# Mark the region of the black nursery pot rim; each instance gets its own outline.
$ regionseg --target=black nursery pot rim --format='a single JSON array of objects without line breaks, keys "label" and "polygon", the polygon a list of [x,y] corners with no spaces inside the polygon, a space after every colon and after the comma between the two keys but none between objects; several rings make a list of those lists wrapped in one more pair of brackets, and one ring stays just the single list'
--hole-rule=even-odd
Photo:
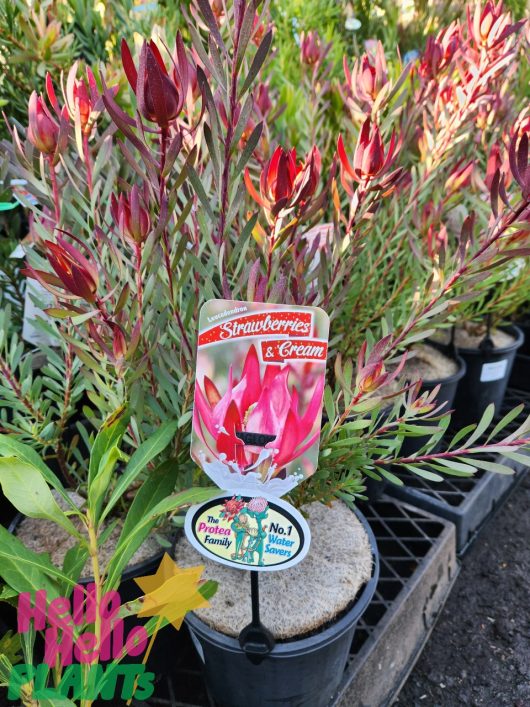
[{"label": "black nursery pot rim", "polygon": [[[372,575],[365,585],[352,607],[342,616],[330,626],[315,634],[306,637],[289,639],[285,641],[276,643],[274,649],[266,658],[271,659],[280,659],[310,653],[338,639],[353,626],[357,623],[371,601],[379,579],[379,555],[376,540],[372,530],[363,514],[356,507],[353,512],[361,523],[368,536],[373,558]],[[212,628],[190,611],[185,620],[192,632],[204,638],[210,643],[229,652],[240,654],[244,652],[239,645],[238,639],[222,633]]]},{"label": "black nursery pot rim", "polygon": [[[142,561],[129,566],[124,570],[121,576],[121,582],[125,582],[141,575],[151,568],[152,564],[161,560],[166,550],[160,549],[161,550],[148,558]],[[15,532],[18,526],[27,516],[20,512],[18,512],[13,519],[7,528],[8,532],[17,537]],[[82,585],[87,585],[94,582],[94,578],[90,576],[88,577],[82,577],[78,579],[77,584]]]},{"label": "black nursery pot rim", "polygon": [[[442,378],[422,380],[422,387],[431,389],[439,385],[445,385],[457,382],[463,378],[467,370],[467,365],[464,359],[457,353],[453,355],[443,350],[444,355],[453,360],[458,364],[458,370],[452,375]],[[431,342],[428,343],[432,346]]]},{"label": "black nursery pot rim", "polygon": [[470,356],[476,355],[474,356],[486,357],[492,355],[493,356],[508,354],[520,348],[524,341],[524,334],[521,328],[515,324],[500,326],[498,329],[507,333],[515,336],[515,341],[511,344],[507,346],[493,349],[489,352],[482,351],[480,348],[476,347],[469,348],[460,346],[457,348],[458,352]]}]

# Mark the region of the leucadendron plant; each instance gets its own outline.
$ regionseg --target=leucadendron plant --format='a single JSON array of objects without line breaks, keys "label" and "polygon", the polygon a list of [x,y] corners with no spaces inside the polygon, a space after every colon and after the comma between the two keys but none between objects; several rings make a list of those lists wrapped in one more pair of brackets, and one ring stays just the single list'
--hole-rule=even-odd
[{"label": "leucadendron plant", "polygon": [[[502,445],[495,439],[474,445],[483,431],[483,421],[462,443],[441,455],[429,453],[447,427],[449,417],[436,407],[435,396],[418,395],[419,385],[403,386],[388,399],[379,388],[399,376],[409,344],[427,336],[454,299],[456,286],[478,287],[484,262],[495,265],[497,246],[518,220],[527,221],[528,192],[524,187],[514,212],[506,210],[486,233],[463,246],[447,278],[435,282],[430,274],[418,283],[406,281],[410,299],[400,295],[399,261],[412,257],[407,238],[412,206],[444,173],[444,166],[485,102],[492,84],[512,62],[517,26],[502,15],[503,30],[490,46],[472,29],[450,71],[455,85],[451,102],[444,101],[443,80],[406,86],[410,65],[389,79],[380,53],[349,72],[349,82],[363,82],[353,94],[356,108],[337,142],[337,154],[323,156],[315,143],[299,155],[294,145],[274,144],[273,122],[264,128],[274,111],[263,85],[263,71],[275,36],[265,7],[251,0],[238,0],[221,5],[198,0],[190,5],[185,36],[178,33],[173,47],[145,39],[138,56],[125,40],[121,45],[122,64],[130,89],[131,111],[124,110],[118,89],[98,70],[46,78],[46,95],[32,95],[26,135],[14,127],[10,149],[13,173],[26,179],[39,204],[33,207],[37,242],[28,259],[27,272],[53,295],[56,304],[47,310],[55,330],[81,365],[88,402],[84,410],[95,421],[125,403],[132,412],[124,438],[131,449],[140,448],[164,421],[176,419],[176,431],[164,453],[178,466],[177,487],[186,488],[199,480],[189,454],[196,329],[199,308],[205,300],[216,297],[322,306],[332,316],[331,349],[320,474],[302,487],[296,500],[359,494],[364,475],[399,480],[389,467],[399,465],[436,479],[440,472],[469,474],[479,467],[484,451],[514,452],[526,442],[526,423]],[[432,439],[413,460],[399,456],[402,439],[428,432]],[[307,62],[326,51],[316,37],[304,38],[300,59]],[[434,143],[417,167],[417,127],[422,126],[421,144]],[[376,291],[380,304],[359,317],[364,295],[372,303]],[[310,128],[317,138],[324,125],[318,119]],[[381,425],[380,414],[391,403],[392,410]],[[524,163],[524,149],[517,143],[518,162]],[[111,475],[108,486],[113,489],[119,481]]]},{"label": "leucadendron plant", "polygon": [[[120,672],[119,664],[125,657],[145,654],[149,638],[163,625],[157,617],[166,615],[163,602],[143,614],[152,618],[124,632],[122,619],[134,616],[147,607],[139,600],[122,606],[118,591],[123,572],[144,541],[170,514],[215,495],[216,489],[195,488],[174,494],[178,468],[172,463],[156,461],[173,438],[178,424],[174,421],[163,425],[130,455],[124,450],[123,439],[128,419],[128,412],[122,407],[109,417],[98,432],[91,449],[85,499],[73,496],[33,448],[8,435],[0,435],[0,485],[5,496],[25,517],[49,521],[57,526],[56,538],[61,537],[70,545],[61,566],[53,565],[47,553],[28,548],[16,535],[0,525],[0,576],[4,583],[0,599],[13,602],[17,611],[23,666],[16,669],[2,649],[0,659],[0,682],[25,705],[43,704],[43,696],[48,702],[89,707],[99,693],[119,697],[118,677],[126,678],[130,698],[141,681],[141,664]],[[208,582],[195,585],[195,591],[206,599],[216,591],[215,583]],[[102,556],[102,549],[118,525],[119,535],[113,551]],[[34,641],[38,633],[42,634],[44,649],[43,662]],[[130,489],[135,490],[133,503],[126,504],[123,499]],[[143,483],[140,476],[147,466],[151,467]],[[116,464],[121,464],[122,473],[116,477]],[[184,616],[186,609],[185,601],[181,608]],[[109,484],[113,476],[117,483]]]}]

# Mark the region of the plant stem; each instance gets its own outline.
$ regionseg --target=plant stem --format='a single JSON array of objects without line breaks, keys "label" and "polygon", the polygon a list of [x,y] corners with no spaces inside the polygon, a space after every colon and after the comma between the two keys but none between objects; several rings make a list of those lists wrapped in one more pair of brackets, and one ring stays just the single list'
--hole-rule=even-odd
[{"label": "plant stem", "polygon": [[56,173],[51,154],[48,158],[48,162],[50,174],[51,184],[52,182],[53,199],[55,215],[56,225],[58,226],[60,222],[61,214],[61,210],[59,192]]},{"label": "plant stem", "polygon": [[83,155],[86,166],[87,176],[87,184],[90,197],[92,197],[93,185],[92,167],[91,160],[91,155],[88,140],[89,134],[83,133],[82,143],[83,147]]},{"label": "plant stem", "polygon": [[4,359],[0,355],[0,371],[14,392],[19,401],[30,413],[36,421],[41,422],[44,420],[43,415],[36,409],[34,407],[28,397],[23,394],[20,384]]},{"label": "plant stem", "polygon": [[[96,637],[96,645],[99,651],[101,648],[101,618],[102,578],[101,574],[98,554],[97,531],[94,521],[90,512],[87,517],[88,521],[87,526],[89,541],[89,552],[91,560],[92,570],[95,585],[96,595],[94,633]],[[81,707],[91,707],[92,699],[81,700]]]},{"label": "plant stem", "polygon": [[[161,627],[163,621],[163,617],[161,615],[158,619],[157,623],[149,642],[148,646],[146,650],[142,661],[142,665],[146,665],[148,660],[156,638],[158,632]],[[131,705],[134,695],[138,686],[138,678],[135,678],[135,680],[132,694],[130,698],[126,703],[127,706]]]},{"label": "plant stem", "polygon": [[[162,235],[164,262],[168,280],[169,293],[171,304],[171,308],[173,312],[183,340],[190,362],[193,358],[193,349],[191,345],[177,305],[174,299],[173,274],[171,267],[170,249],[169,238],[167,228],[164,228]],[[166,186],[166,181],[162,174],[166,162],[167,142],[169,137],[167,128],[161,128],[160,139],[160,149],[161,153],[160,164],[159,195],[159,200],[161,205],[165,196]],[[183,361],[187,361],[185,356]]]}]

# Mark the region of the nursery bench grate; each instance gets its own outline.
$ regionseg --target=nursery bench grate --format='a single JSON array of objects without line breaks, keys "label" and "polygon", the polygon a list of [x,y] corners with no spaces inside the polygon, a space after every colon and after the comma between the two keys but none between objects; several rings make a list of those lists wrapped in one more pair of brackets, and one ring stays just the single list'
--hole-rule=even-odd
[{"label": "nursery bench grate", "polygon": [[[454,525],[389,497],[384,496],[378,502],[364,505],[362,510],[374,532],[380,553],[380,577],[374,598],[358,624],[348,663],[339,692],[329,706],[354,707],[384,705],[397,695],[397,691],[410,671],[421,649],[458,573],[455,549]],[[179,652],[180,663],[169,678],[159,678],[156,696],[148,700],[149,705],[167,705],[173,707],[216,707],[208,697],[202,679],[200,662],[187,636],[183,634]]]},{"label": "nursery bench grate", "polygon": [[329,707],[385,707],[393,702],[418,658],[459,572],[456,556],[455,535],[453,524],[384,495],[380,500],[361,507],[375,535],[380,553],[380,578],[372,602],[360,620],[356,631],[349,661],[338,693],[332,701]]},{"label": "nursery bench grate", "polygon": [[[434,482],[423,479],[410,472],[399,473],[406,486],[400,487],[390,484],[386,488],[387,494],[451,521],[456,525],[457,550],[460,555],[467,550],[492,512],[503,502],[523,477],[525,468],[508,460],[508,465],[512,466],[515,472],[513,476],[500,475],[479,470],[472,478],[451,477],[439,482]],[[504,404],[504,413],[521,403],[525,403],[525,413],[530,414],[530,393],[514,389],[508,389]],[[502,432],[507,433],[515,430],[522,420],[517,419]],[[485,454],[483,459],[495,461],[497,455]]]}]

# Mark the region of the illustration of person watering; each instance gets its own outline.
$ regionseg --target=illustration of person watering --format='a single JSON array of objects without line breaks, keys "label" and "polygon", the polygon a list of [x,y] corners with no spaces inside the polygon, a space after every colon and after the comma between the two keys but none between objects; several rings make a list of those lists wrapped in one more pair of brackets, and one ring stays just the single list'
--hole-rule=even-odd
[{"label": "illustration of person watering", "polygon": [[235,535],[235,551],[231,554],[232,559],[255,565],[254,557],[257,552],[258,559],[258,566],[263,566],[263,561],[264,541],[267,535],[266,528],[268,527],[263,525],[263,521],[268,517],[268,504],[265,498],[253,498],[244,506],[234,518],[231,528]]}]

